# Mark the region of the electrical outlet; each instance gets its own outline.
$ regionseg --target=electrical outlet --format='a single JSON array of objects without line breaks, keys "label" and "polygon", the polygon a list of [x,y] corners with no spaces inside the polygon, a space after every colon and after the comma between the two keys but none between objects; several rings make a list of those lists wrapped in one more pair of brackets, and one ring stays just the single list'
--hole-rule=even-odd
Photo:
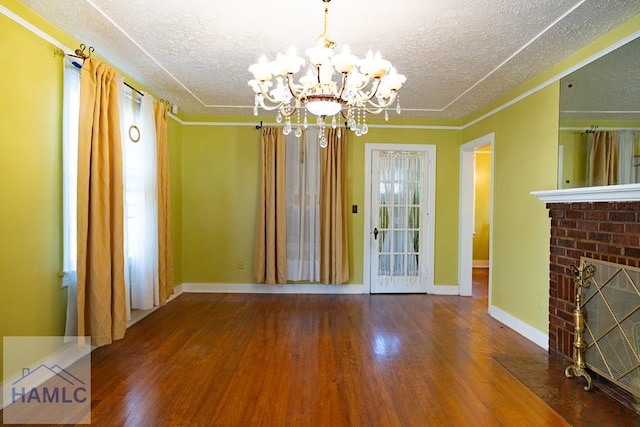
[{"label": "electrical outlet", "polygon": [[245,265],[244,261],[238,261],[237,264],[237,268],[241,270],[244,269]]}]

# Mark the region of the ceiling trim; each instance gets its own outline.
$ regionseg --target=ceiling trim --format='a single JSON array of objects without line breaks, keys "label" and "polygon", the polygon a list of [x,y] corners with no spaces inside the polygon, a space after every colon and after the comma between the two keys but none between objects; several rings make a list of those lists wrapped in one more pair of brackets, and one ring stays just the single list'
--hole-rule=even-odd
[{"label": "ceiling trim", "polygon": [[6,16],[15,22],[51,44],[56,47],[57,47],[66,53],[71,53],[74,51],[62,43],[31,23],[15,13],[4,6],[0,4],[0,13]]},{"label": "ceiling trim", "polygon": [[518,102],[535,93],[560,80],[564,77],[592,62],[635,39],[640,37],[640,30],[638,30],[626,37],[614,43],[563,71],[557,74],[540,84],[518,96],[471,121],[462,126],[465,129],[474,125]]},{"label": "ceiling trim", "polygon": [[[210,126],[215,127],[238,126],[253,126],[255,127],[260,126],[255,122],[228,122],[188,121],[183,120],[169,112],[168,116],[180,124],[186,126]],[[368,128],[393,129],[409,129],[432,130],[463,130],[462,126],[427,125],[394,125],[368,124]],[[274,123],[267,123],[261,121],[262,126],[282,127],[284,124]],[[312,124],[308,126],[315,127],[318,125]]]},{"label": "ceiling trim", "polygon": [[444,111],[455,103],[480,84],[491,76],[533,43],[570,14],[585,2],[587,0],[581,0],[559,17],[526,43],[507,58],[496,67],[466,90],[463,92],[443,108],[439,111]]},{"label": "ceiling trim", "polygon": [[[624,130],[628,130],[635,131],[640,130],[640,127],[598,127],[598,130],[615,131]],[[567,127],[562,126],[558,128],[561,131],[568,131],[572,130],[585,132],[586,131],[585,126],[579,127],[574,126],[572,127],[567,126]]]},{"label": "ceiling trim", "polygon": [[102,10],[90,0],[86,0],[89,5],[90,5],[128,39],[137,47],[159,67],[165,72],[179,85],[184,89],[205,107],[210,107],[202,101],[199,97],[184,84],[158,61],[146,50],[137,42]]},{"label": "ceiling trim", "polygon": [[[370,125],[368,127],[417,129],[464,130],[488,118],[522,100],[588,64],[635,39],[640,36],[640,30],[638,30],[561,72],[538,85],[478,117],[460,126],[382,125]],[[17,23],[54,46],[59,48],[66,53],[71,53],[72,49],[4,6],[0,5],[0,13]],[[143,51],[179,84],[205,106],[209,107],[194,94],[175,77],[152,57],[117,25],[89,0],[87,0],[91,5]],[[185,121],[169,112],[169,117],[184,125],[222,126],[241,125],[255,125],[255,123],[247,122],[214,122],[193,122]],[[439,109],[404,109],[408,111],[444,111]],[[580,4],[587,0],[582,1],[569,11],[573,11]]]},{"label": "ceiling trim", "polygon": [[[457,96],[442,108],[415,108],[410,111],[431,112],[443,112],[454,104],[491,76],[547,32],[555,26],[583,4],[587,0],[579,0],[576,4],[569,9],[513,53],[487,74]],[[92,7],[137,47],[150,59],[171,77],[177,83],[184,89],[205,108],[253,108],[253,106],[228,106],[206,103],[167,69],[136,41],[121,27],[91,0],[86,0]]]},{"label": "ceiling trim", "polygon": [[588,111],[584,110],[582,111],[564,110],[560,110],[560,113],[583,114],[640,114],[640,111],[629,110],[623,111],[624,110],[618,111]]}]

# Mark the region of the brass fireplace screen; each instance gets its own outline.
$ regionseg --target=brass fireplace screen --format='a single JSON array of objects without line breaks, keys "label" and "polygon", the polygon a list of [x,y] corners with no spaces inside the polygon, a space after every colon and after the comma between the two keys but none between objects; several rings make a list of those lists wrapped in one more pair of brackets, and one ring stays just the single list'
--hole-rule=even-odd
[{"label": "brass fireplace screen", "polygon": [[591,277],[582,289],[582,305],[585,317],[584,340],[585,344],[584,359],[588,368],[640,398],[640,269],[628,266],[582,257],[581,262],[581,269],[593,264],[595,269]]}]

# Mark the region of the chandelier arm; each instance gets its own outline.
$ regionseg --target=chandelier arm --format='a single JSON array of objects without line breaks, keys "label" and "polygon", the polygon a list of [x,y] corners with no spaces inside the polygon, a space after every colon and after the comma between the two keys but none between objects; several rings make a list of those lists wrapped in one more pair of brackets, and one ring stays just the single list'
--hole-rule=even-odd
[{"label": "chandelier arm", "polygon": [[343,93],[345,89],[346,85],[347,75],[349,73],[343,72],[342,74],[342,78],[341,87],[338,93],[337,97],[340,99],[342,99]]},{"label": "chandelier arm", "polygon": [[386,107],[378,106],[374,106],[377,107],[377,108],[373,110],[366,107],[362,107],[364,111],[365,111],[370,114],[378,114],[383,111]]},{"label": "chandelier arm", "polygon": [[261,94],[260,92],[261,97],[264,101],[265,98],[268,102],[275,104],[277,104],[279,105],[270,109],[273,109],[278,108],[281,103],[282,105],[282,101],[278,101],[270,96],[268,94],[261,86]]},{"label": "chandelier arm", "polygon": [[365,103],[370,102],[376,94],[379,88],[381,82],[381,78],[375,78],[374,81],[372,88],[371,94],[367,96],[365,93],[365,96],[360,100]]},{"label": "chandelier arm", "polygon": [[[296,97],[296,101],[295,106],[292,107],[288,104],[283,104],[279,107],[280,113],[285,117],[291,117],[300,107],[300,103],[298,99]],[[289,105],[291,111],[287,112],[286,106],[288,105]]]},{"label": "chandelier arm", "polygon": [[287,85],[291,94],[296,100],[299,106],[299,102],[302,97],[302,90],[297,91],[292,81],[293,81],[293,74],[288,72],[287,77]]},{"label": "chandelier arm", "polygon": [[265,104],[264,99],[265,98],[261,96],[260,98],[259,96],[259,103],[260,107],[264,109],[264,110],[271,111],[278,109],[282,107],[282,103],[278,103],[278,105],[274,105],[270,106]]},{"label": "chandelier arm", "polygon": [[[393,91],[387,102],[381,103],[379,104],[371,100],[367,101],[367,103],[363,103],[363,105],[361,108],[365,109],[368,113],[375,114],[376,114],[380,113],[383,109],[387,108],[394,102],[396,98],[397,92]],[[367,104],[374,107],[376,109],[374,110],[370,110],[367,108]]]}]

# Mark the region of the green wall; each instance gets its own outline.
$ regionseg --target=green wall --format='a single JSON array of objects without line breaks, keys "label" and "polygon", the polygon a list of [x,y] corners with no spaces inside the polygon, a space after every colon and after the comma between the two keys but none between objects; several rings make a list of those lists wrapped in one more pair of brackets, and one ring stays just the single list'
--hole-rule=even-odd
[{"label": "green wall", "polygon": [[[213,126],[197,125],[183,127],[183,281],[189,283],[252,283],[253,245],[260,164],[260,133],[251,126]],[[457,163],[460,132],[451,130],[389,129],[373,128],[366,136],[356,137],[349,132],[347,158],[347,206],[356,205],[360,207],[357,214],[348,213],[351,284],[363,284],[364,200],[364,147],[366,143],[436,144],[437,169],[436,180],[435,284],[457,284],[457,214],[458,174]]]},{"label": "green wall", "polygon": [[569,188],[584,187],[586,184],[587,142],[586,135],[582,131],[572,130],[561,130],[558,137],[559,145],[563,147],[562,166],[562,188]]},{"label": "green wall", "polygon": [[[640,122],[636,121],[615,121],[587,120],[587,121],[560,123],[561,129],[559,132],[559,144],[563,149],[562,188],[574,188],[585,187],[587,184],[586,176],[587,154],[587,134],[584,132],[593,125],[598,126],[601,130],[624,129],[636,129],[640,127]],[[640,155],[640,142],[636,136],[634,143],[634,155]]]},{"label": "green wall", "polygon": [[[6,59],[0,68],[0,92],[3,101],[0,105],[0,237],[0,336],[59,336],[64,334],[67,289],[62,287],[60,275],[62,268],[62,156],[62,54],[58,49],[0,13],[0,55]],[[169,119],[169,137],[172,196],[175,202],[172,206],[172,234],[174,245],[174,257],[175,283],[182,283],[181,254],[181,186],[182,126]],[[69,46],[78,44],[23,7],[20,3],[10,0],[0,0],[1,4]],[[0,379],[5,376],[0,363]],[[4,348],[0,339],[0,355]]]},{"label": "green wall", "polygon": [[183,195],[182,168],[183,147],[182,140],[183,126],[169,117],[168,124],[169,166],[170,182],[172,245],[173,249],[174,273],[174,285],[183,284],[182,261],[182,245],[183,241],[182,226],[182,217]]},{"label": "green wall", "polygon": [[473,250],[473,260],[476,261],[484,262],[489,260],[490,220],[490,200],[491,178],[491,153],[480,148],[475,154],[475,177],[474,181],[475,189],[475,208],[474,227]]},{"label": "green wall", "polygon": [[[348,137],[348,205],[364,203],[364,143],[397,143],[434,144],[437,148],[436,179],[435,284],[457,284],[457,242],[459,159],[459,145],[495,131],[494,160],[493,305],[541,331],[547,331],[548,256],[549,218],[543,203],[530,195],[530,191],[556,188],[559,88],[557,82],[482,120],[479,116],[521,94],[640,28],[640,15],[464,121],[480,120],[462,130],[406,129],[371,129],[366,137]],[[61,57],[54,55],[57,49],[0,14],[0,54],[7,59],[0,68],[0,92],[4,97],[0,109],[0,255],[0,332],[4,335],[59,335],[63,333],[67,291],[60,286],[61,250]],[[249,126],[193,126],[169,120],[169,135],[175,282],[250,283],[259,161],[259,132]],[[364,211],[349,216],[350,283],[362,283]],[[16,0],[0,0],[4,5],[70,47],[79,44],[28,11]],[[402,116],[390,124],[411,124],[412,120]]]},{"label": "green wall", "polygon": [[64,332],[66,289],[62,289],[59,274],[61,270],[61,123],[62,77],[61,56],[54,56],[55,49],[50,45],[4,16],[0,14],[0,56],[4,59],[0,68],[0,92],[3,98],[0,107],[0,335],[5,336],[34,335],[59,335]]},{"label": "green wall", "polygon": [[493,115],[464,131],[464,141],[470,141],[491,132],[495,132],[494,151],[494,180],[492,286],[493,305],[541,331],[547,332],[549,270],[549,249],[550,223],[545,205],[529,193],[533,191],[556,188],[559,100],[559,85],[556,83]]}]

